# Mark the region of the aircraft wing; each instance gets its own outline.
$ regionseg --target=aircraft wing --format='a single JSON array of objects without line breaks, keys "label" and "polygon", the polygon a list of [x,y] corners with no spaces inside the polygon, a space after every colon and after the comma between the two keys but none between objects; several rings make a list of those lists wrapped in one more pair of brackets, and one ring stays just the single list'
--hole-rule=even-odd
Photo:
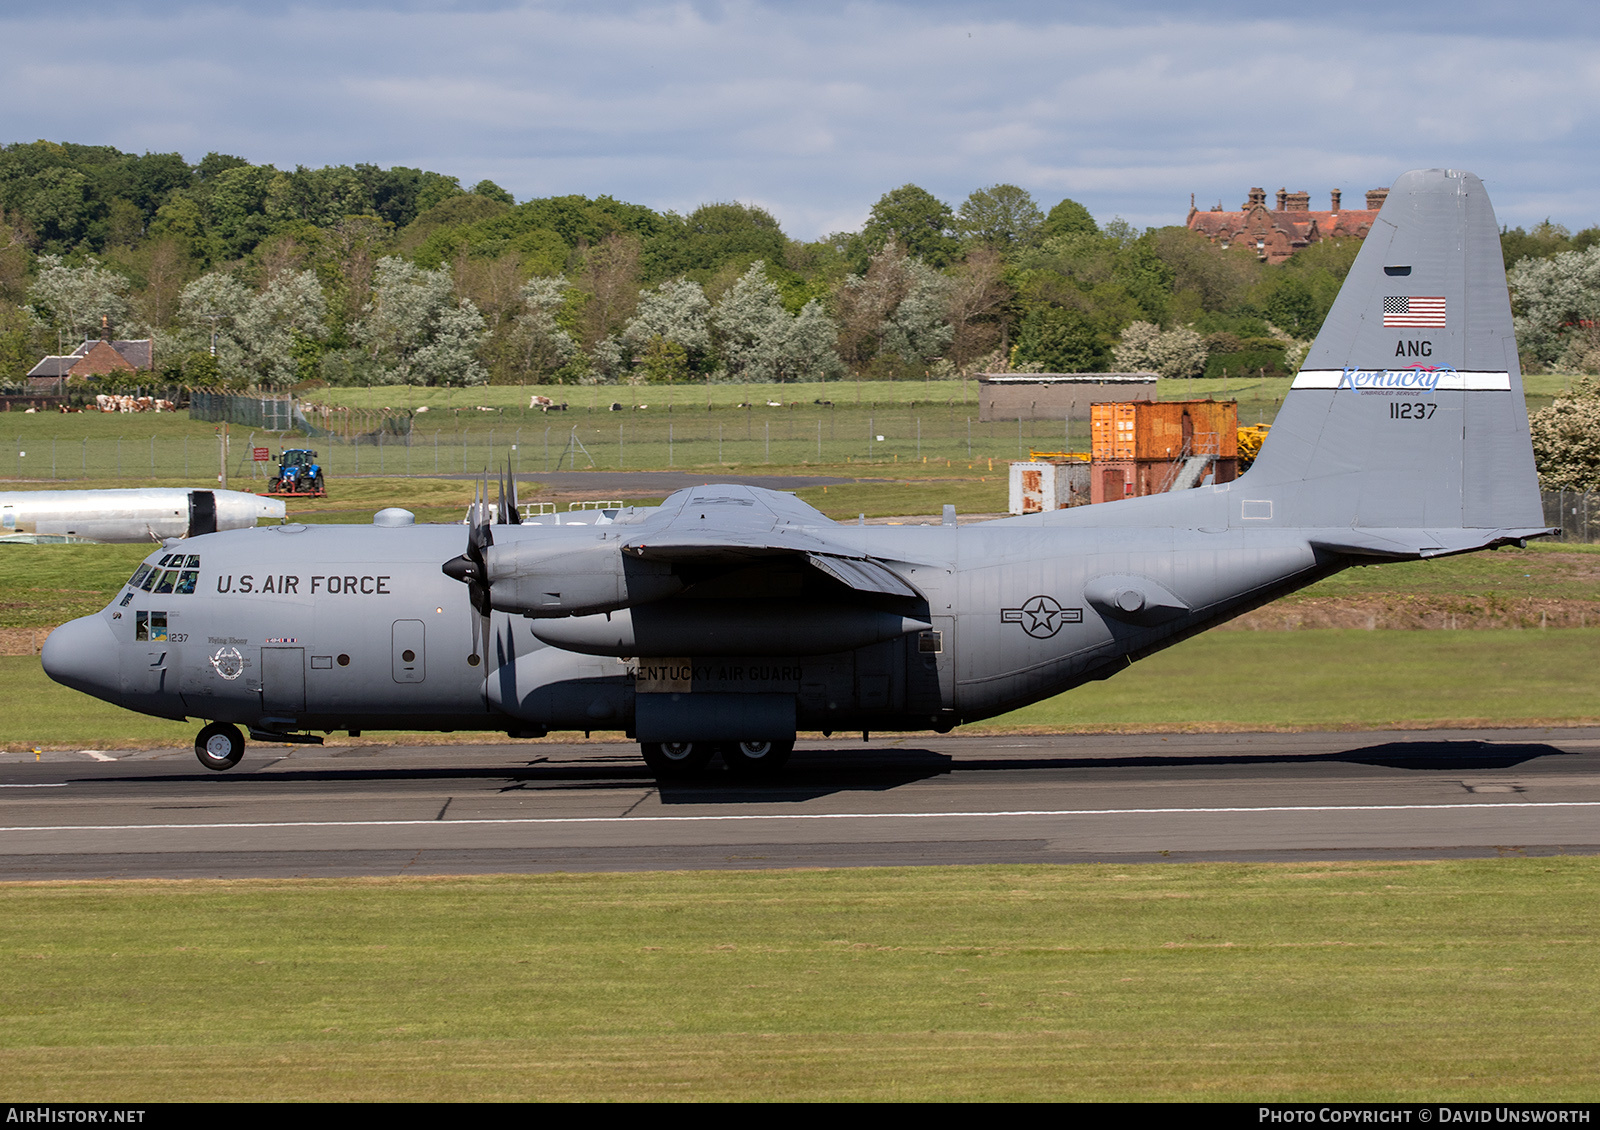
[{"label": "aircraft wing", "polygon": [[815,570],[856,591],[914,598],[918,593],[890,569],[833,535],[840,525],[790,494],[746,486],[717,485],[685,489],[670,496],[633,536],[623,543],[623,552],[641,559],[685,564],[736,565],[774,557],[803,557]]}]

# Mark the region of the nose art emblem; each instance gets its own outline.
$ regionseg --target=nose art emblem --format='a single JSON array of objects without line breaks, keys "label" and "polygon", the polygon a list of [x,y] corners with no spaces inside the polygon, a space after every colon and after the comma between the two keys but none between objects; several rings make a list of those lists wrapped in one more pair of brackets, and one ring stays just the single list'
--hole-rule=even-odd
[{"label": "nose art emblem", "polygon": [[216,672],[221,678],[231,681],[237,679],[243,672],[243,659],[240,652],[236,648],[229,646],[221,648],[210,657],[211,664]]}]

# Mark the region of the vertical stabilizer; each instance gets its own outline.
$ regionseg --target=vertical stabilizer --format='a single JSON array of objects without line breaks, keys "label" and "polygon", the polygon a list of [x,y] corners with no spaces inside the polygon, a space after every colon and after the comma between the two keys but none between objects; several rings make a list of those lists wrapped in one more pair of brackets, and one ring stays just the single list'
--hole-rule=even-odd
[{"label": "vertical stabilizer", "polygon": [[1437,169],[1408,172],[1395,183],[1296,379],[1257,462],[1234,487],[1234,525],[1425,531],[1482,531],[1485,536],[1432,539],[1452,547],[1538,533],[1544,528],[1496,219],[1481,181],[1472,173]]}]

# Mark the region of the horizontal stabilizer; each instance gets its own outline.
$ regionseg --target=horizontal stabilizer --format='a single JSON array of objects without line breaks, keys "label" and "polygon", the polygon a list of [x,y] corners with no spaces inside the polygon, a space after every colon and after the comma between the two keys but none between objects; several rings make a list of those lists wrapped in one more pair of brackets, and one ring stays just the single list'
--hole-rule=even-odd
[{"label": "horizontal stabilizer", "polygon": [[1482,549],[1490,546],[1516,543],[1552,532],[1544,527],[1527,528],[1496,531],[1488,538],[1482,530],[1434,530],[1385,528],[1380,531],[1356,529],[1320,532],[1309,540],[1314,549],[1347,556],[1392,559],[1411,559],[1444,556]]}]

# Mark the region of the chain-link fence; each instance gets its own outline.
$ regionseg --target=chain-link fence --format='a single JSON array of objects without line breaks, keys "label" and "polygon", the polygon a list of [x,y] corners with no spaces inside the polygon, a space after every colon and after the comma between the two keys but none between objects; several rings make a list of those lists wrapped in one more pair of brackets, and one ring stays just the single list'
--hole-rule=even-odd
[{"label": "chain-link fence", "polygon": [[1561,528],[1560,541],[1591,543],[1600,540],[1600,492],[1589,492],[1570,490],[1542,491],[1544,518],[1546,525]]},{"label": "chain-link fence", "polygon": [[[741,468],[814,465],[886,468],[911,464],[1004,474],[1006,461],[1028,457],[1030,450],[1088,449],[1088,420],[979,421],[972,404],[748,406],[668,411],[653,409],[479,412],[473,409],[417,416],[369,409],[323,415],[314,408],[296,410],[298,427],[286,433],[241,421],[254,410],[260,419],[277,419],[271,398],[240,397],[267,405],[201,405],[197,411],[226,413],[228,475],[231,479],[270,478],[282,448],[312,448],[329,476],[473,474],[511,462],[520,474],[579,469],[620,470]],[[137,417],[116,417],[119,436],[59,436],[45,419],[15,433],[9,453],[0,447],[0,470],[24,478],[80,479],[213,478],[220,472],[224,429],[171,421],[180,427],[145,435]],[[260,463],[252,456],[266,448],[272,461]]]},{"label": "chain-link fence", "polygon": [[270,431],[289,431],[296,426],[296,412],[294,400],[291,395],[252,395],[199,391],[190,393],[189,414],[191,419],[217,423],[226,423]]}]

